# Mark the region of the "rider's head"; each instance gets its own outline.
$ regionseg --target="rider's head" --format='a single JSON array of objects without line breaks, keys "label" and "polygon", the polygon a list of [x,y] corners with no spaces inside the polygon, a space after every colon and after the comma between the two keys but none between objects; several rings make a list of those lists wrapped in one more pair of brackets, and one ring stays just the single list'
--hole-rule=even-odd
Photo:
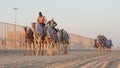
[{"label": "rider's head", "polygon": [[54,18],[52,18],[51,20],[53,23],[54,19]]},{"label": "rider's head", "polygon": [[34,22],[31,23],[33,28],[35,28],[36,23]]},{"label": "rider's head", "polygon": [[39,12],[39,16],[42,16],[42,12]]}]

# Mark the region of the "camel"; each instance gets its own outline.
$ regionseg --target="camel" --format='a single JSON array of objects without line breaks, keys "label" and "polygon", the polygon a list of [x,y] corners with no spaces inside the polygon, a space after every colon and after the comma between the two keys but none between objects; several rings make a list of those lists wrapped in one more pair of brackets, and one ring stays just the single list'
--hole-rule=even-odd
[{"label": "camel", "polygon": [[[61,29],[59,33],[60,33],[59,36],[60,43],[61,45],[60,45],[62,51],[63,49],[63,55],[64,55],[68,54],[67,47],[70,43],[69,42],[70,38],[67,32],[63,29]],[[61,47],[62,44],[64,46],[62,47]]]},{"label": "camel", "polygon": [[95,43],[93,47],[95,48],[95,50],[99,52],[100,50],[100,52],[103,51],[104,51],[104,45],[99,43],[97,39],[94,40]]},{"label": "camel", "polygon": [[94,40],[95,43],[93,47],[97,50],[96,51],[100,52],[98,51],[102,52],[103,51],[110,51],[112,46],[112,44],[109,45],[111,46],[107,46],[107,45],[102,43],[102,44],[99,43],[97,39]]},{"label": "camel", "polygon": [[34,43],[35,41],[34,45],[35,45],[36,56],[40,55],[44,55],[44,41],[43,36],[37,34],[36,27],[36,23],[32,23],[32,27],[34,36]]},{"label": "camel", "polygon": [[[54,31],[54,29],[52,29],[52,27],[48,27],[46,28],[46,36],[45,37],[46,48],[48,50],[47,55],[55,55],[54,50],[57,53],[58,50],[58,45],[60,45],[58,44],[60,42],[58,40],[57,32]],[[55,33],[50,35],[50,32],[54,32]],[[51,37],[54,37],[54,38]],[[55,39],[54,39],[55,38]]]},{"label": "camel", "polygon": [[[25,53],[27,53],[27,49],[29,46],[30,51],[29,55],[32,55],[32,45],[34,50],[34,44],[33,46],[34,42],[33,33],[31,32],[31,34],[28,32],[33,31],[30,29],[32,28],[27,29],[27,27],[24,27],[25,35],[25,49],[24,49],[25,51],[24,55],[28,55]],[[35,55],[35,52],[34,53]]]},{"label": "camel", "polygon": [[[36,23],[34,22],[32,23],[32,27],[33,35],[34,39],[32,39],[33,41],[33,47],[35,51],[34,50],[34,54],[37,56],[38,55],[44,55],[44,53],[45,51],[43,50],[47,49],[48,50],[47,54],[50,55],[54,55],[54,53],[55,55],[54,50],[57,54],[60,48],[60,43],[63,44],[63,48],[64,46],[63,50],[64,48],[63,54],[67,54],[67,45],[69,44],[68,41],[69,37],[66,31],[60,30],[60,33],[58,33],[60,36],[57,35],[57,32],[53,31],[55,30],[50,27],[47,27],[46,31],[46,35],[44,37],[40,35],[37,34],[36,25]],[[50,35],[47,35],[51,33],[49,32],[52,32],[54,33]],[[26,31],[25,33],[26,35],[27,36],[26,32],[27,34],[27,31]],[[49,29],[52,29],[52,31],[51,30],[49,31]],[[31,44],[30,42],[29,44]],[[56,38],[53,38],[54,37]]]}]

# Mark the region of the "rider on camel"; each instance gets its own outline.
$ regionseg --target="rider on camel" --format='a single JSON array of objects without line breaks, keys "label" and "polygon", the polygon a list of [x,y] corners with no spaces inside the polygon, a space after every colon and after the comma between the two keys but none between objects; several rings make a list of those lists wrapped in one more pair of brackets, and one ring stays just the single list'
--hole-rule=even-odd
[{"label": "rider on camel", "polygon": [[47,26],[50,27],[52,27],[57,33],[57,29],[55,28],[57,25],[58,24],[54,21],[53,17],[51,20],[47,22]]},{"label": "rider on camel", "polygon": [[43,37],[45,34],[44,28],[45,26],[45,15],[44,17],[40,11],[39,14],[37,21],[37,29],[38,35],[41,35]]}]

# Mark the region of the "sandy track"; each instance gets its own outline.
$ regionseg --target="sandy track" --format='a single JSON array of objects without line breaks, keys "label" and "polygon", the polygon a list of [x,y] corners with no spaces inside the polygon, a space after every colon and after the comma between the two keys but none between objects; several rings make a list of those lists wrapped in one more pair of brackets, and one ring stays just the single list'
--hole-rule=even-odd
[{"label": "sandy track", "polygon": [[68,55],[64,55],[48,56],[24,56],[20,54],[19,56],[17,52],[17,55],[14,55],[12,56],[13,55],[7,56],[8,55],[0,57],[0,68],[7,68],[5,67],[12,68],[120,68],[120,52],[116,51],[115,53],[115,51],[111,52],[100,52],[100,53],[93,51],[87,51],[89,50],[83,51],[78,50],[74,51],[69,51],[69,54]]}]

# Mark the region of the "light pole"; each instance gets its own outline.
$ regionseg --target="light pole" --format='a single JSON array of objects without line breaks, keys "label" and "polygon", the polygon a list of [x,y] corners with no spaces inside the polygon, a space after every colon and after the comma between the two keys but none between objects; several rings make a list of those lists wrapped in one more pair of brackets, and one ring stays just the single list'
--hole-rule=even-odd
[{"label": "light pole", "polygon": [[17,8],[13,8],[13,9],[15,13],[15,26],[14,24],[15,30],[15,48],[16,46],[16,39],[17,41],[16,36],[16,29],[17,17],[17,10],[20,10]]},{"label": "light pole", "polygon": [[15,12],[15,24],[16,26],[17,18],[17,12],[16,14],[17,10],[20,10],[17,8],[13,8],[13,9]]}]

